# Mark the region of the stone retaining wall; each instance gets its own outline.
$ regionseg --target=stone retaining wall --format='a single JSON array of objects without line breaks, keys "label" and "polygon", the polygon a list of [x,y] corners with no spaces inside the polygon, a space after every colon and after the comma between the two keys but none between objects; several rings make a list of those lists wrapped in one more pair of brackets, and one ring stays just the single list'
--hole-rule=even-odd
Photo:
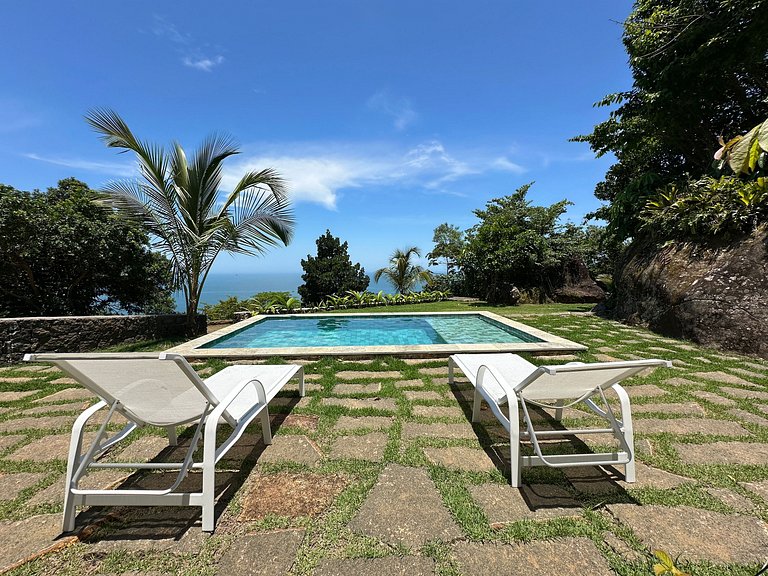
[{"label": "stone retaining wall", "polygon": [[[182,314],[163,315],[101,316],[45,317],[15,318],[0,318],[0,363],[19,362],[25,353],[40,352],[88,352],[125,343],[185,336],[186,316]],[[197,335],[205,334],[207,327],[206,315],[199,315],[197,321]]]}]

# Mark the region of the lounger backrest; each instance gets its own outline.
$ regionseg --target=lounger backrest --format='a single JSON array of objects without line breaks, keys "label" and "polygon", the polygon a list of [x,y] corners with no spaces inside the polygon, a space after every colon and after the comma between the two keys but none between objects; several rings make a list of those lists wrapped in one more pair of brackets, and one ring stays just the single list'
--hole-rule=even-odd
[{"label": "lounger backrest", "polygon": [[659,366],[669,366],[669,362],[662,360],[639,360],[635,361],[580,364],[576,363],[556,366],[542,366],[522,382],[515,387],[525,399],[536,400],[561,399],[577,399],[588,395],[599,387],[606,389],[650,367]]},{"label": "lounger backrest", "polygon": [[164,426],[197,420],[203,414],[207,400],[204,384],[189,366],[188,372],[176,362],[161,361],[157,355],[129,354],[41,354],[29,356],[29,360],[53,362],[82,385],[111,405],[117,399],[120,403],[119,411],[136,423]]}]

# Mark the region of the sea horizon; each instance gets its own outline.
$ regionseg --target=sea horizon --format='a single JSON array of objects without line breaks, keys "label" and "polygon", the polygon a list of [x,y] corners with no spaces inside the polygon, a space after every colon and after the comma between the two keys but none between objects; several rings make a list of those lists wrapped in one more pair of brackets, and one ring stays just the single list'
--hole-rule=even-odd
[{"label": "sea horizon", "polygon": [[[206,280],[201,297],[200,310],[204,304],[215,304],[220,301],[233,296],[241,300],[249,298],[260,292],[275,291],[289,292],[293,296],[299,298],[298,287],[303,284],[302,272],[290,273],[234,273],[211,273]],[[389,293],[395,292],[393,286],[387,281],[383,279],[376,283],[371,276],[368,290],[372,292],[382,291]],[[176,304],[177,312],[183,312],[185,307],[183,293],[177,292],[173,294]]]}]

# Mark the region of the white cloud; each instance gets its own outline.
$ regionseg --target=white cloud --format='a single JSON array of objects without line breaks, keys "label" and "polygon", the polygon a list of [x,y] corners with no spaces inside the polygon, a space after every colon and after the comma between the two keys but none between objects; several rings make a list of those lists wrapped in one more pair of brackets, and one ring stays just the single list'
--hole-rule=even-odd
[{"label": "white cloud", "polygon": [[209,72],[215,67],[224,62],[224,58],[221,54],[211,55],[207,55],[204,53],[214,51],[207,46],[197,47],[191,34],[182,32],[173,24],[167,21],[162,17],[158,15],[154,15],[152,29],[152,33],[156,36],[168,41],[175,47],[175,51],[181,55],[181,62],[186,66],[202,71]]},{"label": "white cloud", "polygon": [[525,173],[526,169],[524,167],[507,159],[507,158],[503,156],[496,158],[493,162],[493,166],[501,170],[511,172],[517,174]]},{"label": "white cloud", "polygon": [[[460,152],[450,153],[440,141],[431,140],[405,149],[377,146],[367,143],[346,144],[342,143],[265,145],[263,153],[245,152],[223,166],[222,193],[231,190],[246,171],[257,171],[269,167],[274,168],[287,181],[289,194],[294,201],[318,204],[332,210],[336,209],[339,197],[346,190],[375,186],[380,187],[403,187],[418,193],[463,196],[462,192],[449,184],[470,176],[501,171],[518,173],[525,169],[515,164],[499,162],[499,153],[489,154],[475,150],[471,153]],[[76,169],[105,174],[111,177],[139,177],[136,163],[103,162],[55,155],[48,156],[30,153],[23,156],[30,159]]]},{"label": "white cloud", "polygon": [[135,163],[100,162],[83,159],[71,158],[56,156],[51,156],[47,157],[32,153],[28,153],[22,155],[30,159],[46,163],[65,167],[110,175],[120,177],[131,177],[136,176],[137,172]]},{"label": "white cloud", "polygon": [[287,180],[290,195],[294,201],[316,203],[335,210],[340,193],[344,190],[372,186],[408,186],[423,193],[434,194],[463,195],[454,190],[442,188],[445,184],[457,181],[465,177],[502,169],[494,164],[494,160],[478,156],[461,160],[447,152],[442,142],[432,140],[415,146],[404,151],[388,150],[361,145],[352,150],[347,146],[328,144],[321,149],[315,146],[309,147],[299,144],[262,154],[244,155],[240,162],[234,162],[225,167],[223,183],[224,189],[231,189],[245,171],[272,167]]},{"label": "white cloud", "polygon": [[398,131],[402,131],[418,119],[418,115],[414,110],[409,100],[405,99],[394,99],[385,93],[380,91],[375,94],[368,99],[367,104],[369,108],[384,113],[392,118],[394,127]]},{"label": "white cloud", "polygon": [[209,72],[216,66],[222,63],[224,59],[221,55],[210,58],[204,57],[200,58],[184,57],[182,61],[186,66]]}]

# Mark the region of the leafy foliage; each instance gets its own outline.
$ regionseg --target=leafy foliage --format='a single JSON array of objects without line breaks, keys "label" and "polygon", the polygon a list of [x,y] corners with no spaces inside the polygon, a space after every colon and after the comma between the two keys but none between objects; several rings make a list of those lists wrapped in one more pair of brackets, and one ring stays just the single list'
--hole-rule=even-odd
[{"label": "leafy foliage", "polygon": [[397,248],[390,257],[388,266],[380,269],[375,272],[374,278],[377,282],[383,275],[393,285],[399,294],[406,294],[422,282],[427,283],[431,277],[431,273],[420,266],[412,262],[412,258],[421,256],[420,249],[414,246],[402,250]]},{"label": "leafy foliage", "polygon": [[134,135],[119,115],[109,110],[93,110],[85,118],[108,146],[136,153],[141,180],[111,182],[105,188],[106,202],[127,217],[144,224],[154,239],[156,247],[168,255],[171,261],[174,287],[183,289],[190,332],[194,330],[194,323],[204,283],[215,259],[222,252],[237,254],[258,254],[279,243],[288,244],[293,234],[294,222],[282,178],[271,168],[245,173],[226,198],[220,198],[223,162],[239,152],[230,138],[215,134],[206,139],[190,160],[179,143],[174,142],[169,152],[160,146],[143,142]]},{"label": "leafy foliage", "polygon": [[98,195],[84,183],[71,178],[59,181],[57,188],[49,188],[47,192],[24,192],[0,184],[0,314],[7,316],[80,315],[121,311],[132,313],[172,312],[174,308],[170,288],[170,269],[168,261],[161,255],[149,250],[149,237],[141,227],[119,218],[94,202]]},{"label": "leafy foliage", "polygon": [[624,43],[628,54],[634,81],[631,91],[606,96],[598,106],[619,106],[588,135],[579,137],[574,140],[588,142],[597,155],[614,154],[617,160],[596,188],[596,197],[609,203],[595,215],[608,221],[610,233],[619,241],[634,237],[641,225],[640,214],[648,199],[668,184],[682,185],[691,173],[697,177],[707,173],[711,164],[710,148],[718,135],[743,132],[768,115],[768,58],[768,0],[637,0],[633,11],[624,24]]},{"label": "leafy foliage", "polygon": [[733,177],[722,177],[718,179],[707,177],[680,185],[670,184],[648,200],[640,216],[642,222],[641,229],[658,241],[678,239],[685,240],[699,240],[717,236],[725,238],[751,231],[759,223],[768,219],[768,190],[756,181],[743,181]]},{"label": "leafy foliage", "polygon": [[370,281],[364,270],[359,263],[352,264],[348,251],[348,242],[341,243],[340,239],[331,235],[330,231],[326,229],[326,233],[316,240],[317,248],[317,257],[308,255],[306,260],[301,260],[301,265],[304,270],[302,277],[304,284],[297,289],[304,304],[317,304],[328,295],[342,293],[349,291],[366,291]]},{"label": "leafy foliage", "polygon": [[573,240],[580,234],[576,226],[561,226],[558,221],[564,213],[569,202],[564,200],[547,207],[533,206],[526,196],[532,184],[527,184],[518,189],[513,195],[488,201],[486,208],[473,211],[481,221],[467,232],[467,247],[462,258],[462,266],[467,281],[469,293],[485,298],[490,302],[507,302],[514,287],[522,290],[535,289],[545,294],[551,290],[550,279],[552,271],[558,269],[566,259],[579,254],[579,244]]},{"label": "leafy foliage", "polygon": [[433,238],[435,245],[434,249],[427,255],[430,266],[438,265],[440,259],[443,259],[446,269],[446,275],[450,275],[452,271],[456,268],[457,264],[465,245],[463,232],[456,226],[444,222],[435,228]]}]

